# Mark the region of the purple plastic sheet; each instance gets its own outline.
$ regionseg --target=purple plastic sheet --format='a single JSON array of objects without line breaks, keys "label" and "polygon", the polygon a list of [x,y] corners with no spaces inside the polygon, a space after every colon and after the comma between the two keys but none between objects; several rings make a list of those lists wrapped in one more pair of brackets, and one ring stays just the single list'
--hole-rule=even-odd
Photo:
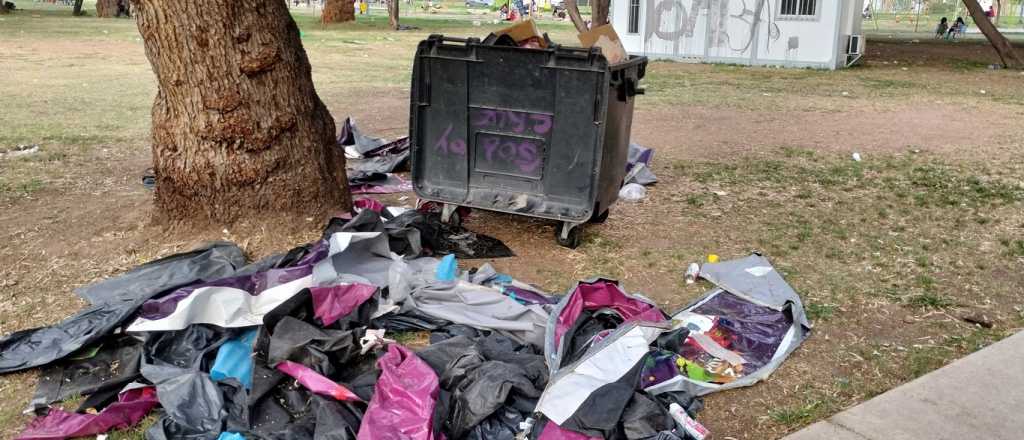
[{"label": "purple plastic sheet", "polygon": [[357,440],[435,440],[432,419],[439,392],[439,379],[430,366],[420,359],[410,350],[397,344],[390,344],[387,353],[376,362],[381,373],[376,384],[375,392],[365,414],[357,436]]},{"label": "purple plastic sheet", "polygon": [[360,398],[347,388],[337,383],[301,364],[290,361],[282,361],[276,367],[276,369],[292,377],[299,383],[314,393],[333,398],[340,401],[361,401]]},{"label": "purple plastic sheet", "polygon": [[143,387],[128,390],[121,393],[117,402],[113,403],[98,414],[85,414],[71,413],[55,408],[51,409],[48,415],[32,420],[16,440],[36,440],[61,439],[94,435],[104,433],[112,429],[128,427],[137,423],[149,413],[158,403],[155,387]]},{"label": "purple plastic sheet", "polygon": [[[784,312],[755,304],[724,291],[690,311],[695,313],[720,317],[719,326],[732,336],[728,348],[742,355],[747,362],[744,367],[745,371],[752,372],[764,366],[771,360],[792,324]],[[686,358],[688,353],[680,353]]]},{"label": "purple plastic sheet", "polygon": [[622,291],[616,283],[602,279],[591,283],[580,283],[572,294],[568,302],[558,317],[554,335],[554,341],[556,345],[560,343],[562,337],[575,322],[583,310],[590,310],[602,308],[610,308],[616,311],[626,322],[636,320],[655,322],[660,322],[666,320],[664,313],[654,305],[636,298],[630,297]]},{"label": "purple plastic sheet", "polygon": [[367,183],[359,185],[350,185],[351,194],[385,194],[405,192],[409,192],[413,190],[411,182],[406,180],[395,174],[389,174],[387,179],[381,182]]},{"label": "purple plastic sheet", "polygon": [[377,290],[376,286],[354,283],[356,284],[345,284],[328,287],[315,287],[310,289],[315,316],[320,319],[324,326],[328,326],[351,313],[374,294]]},{"label": "purple plastic sheet", "polygon": [[503,286],[502,293],[514,299],[521,304],[530,305],[537,305],[554,304],[558,303],[557,299],[549,297],[533,291],[513,286]]},{"label": "purple plastic sheet", "polygon": [[296,280],[311,274],[313,265],[326,257],[329,250],[325,240],[319,240],[308,253],[292,267],[267,270],[250,275],[231,277],[181,288],[170,293],[160,298],[147,301],[140,308],[139,317],[152,321],[165,318],[175,311],[179,302],[191,295],[195,290],[205,287],[229,287],[246,291],[253,295],[257,295],[267,289]]}]

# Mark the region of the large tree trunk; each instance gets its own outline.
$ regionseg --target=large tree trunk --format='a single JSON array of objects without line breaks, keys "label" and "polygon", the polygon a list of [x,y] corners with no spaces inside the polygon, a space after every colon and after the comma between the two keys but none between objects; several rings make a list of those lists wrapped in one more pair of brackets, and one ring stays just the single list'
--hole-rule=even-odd
[{"label": "large tree trunk", "polygon": [[1024,62],[1007,39],[1003,36],[988,18],[983,10],[977,0],[963,0],[964,3],[975,23],[991,44],[999,56],[1004,67],[1011,68],[1024,68]]},{"label": "large tree trunk", "polygon": [[389,17],[389,24],[393,30],[399,30],[399,12],[400,0],[387,0],[387,5]]},{"label": "large tree trunk", "polygon": [[206,0],[202,1],[132,0],[138,25],[159,88],[152,110],[152,147],[156,184],[157,219],[177,223],[230,223],[243,218],[265,221],[259,217],[321,216],[330,212],[350,209],[351,201],[347,186],[343,153],[335,145],[335,122],[313,88],[310,64],[299,38],[299,31],[283,0]]},{"label": "large tree trunk", "polygon": [[567,13],[579,33],[585,32],[589,30],[579,11],[577,1],[575,0],[565,0],[564,4]]},{"label": "large tree trunk", "polygon": [[354,5],[352,0],[325,0],[322,15],[322,23],[326,24],[331,23],[347,22],[355,20],[355,12]]},{"label": "large tree trunk", "polygon": [[112,18],[116,16],[117,10],[117,0],[96,0],[96,7],[97,17],[106,18]]}]

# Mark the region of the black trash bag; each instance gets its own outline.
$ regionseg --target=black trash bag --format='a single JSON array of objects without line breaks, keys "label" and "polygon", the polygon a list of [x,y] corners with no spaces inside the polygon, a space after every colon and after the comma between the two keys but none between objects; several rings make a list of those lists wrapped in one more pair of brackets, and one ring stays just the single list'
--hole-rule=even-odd
[{"label": "black trash bag", "polygon": [[[61,401],[73,396],[86,396],[105,390],[112,390],[115,397],[124,386],[140,377],[140,366],[142,342],[131,336],[120,335],[107,337],[97,342],[98,347],[96,353],[90,353],[91,346],[58,362],[49,365],[41,371],[37,388],[29,409],[38,410],[46,407],[51,403]],[[93,403],[94,407],[104,401]]]},{"label": "black trash bag", "polygon": [[482,336],[485,332],[469,326],[461,324],[451,324],[435,330],[430,333],[429,340],[430,344],[436,344],[457,336],[464,336],[470,338],[477,338]]},{"label": "black trash bag", "polygon": [[164,431],[165,438],[211,438],[198,436],[199,433],[220,433],[224,419],[227,414],[224,405],[223,392],[210,378],[206,372],[190,372],[163,381],[157,384],[157,394],[168,420],[161,425],[169,429]]},{"label": "black trash bag", "polygon": [[421,313],[415,309],[411,309],[400,313],[389,313],[380,317],[373,319],[371,327],[385,329],[390,332],[431,331],[453,324],[451,322],[444,319],[434,317]]},{"label": "black trash bag", "polygon": [[594,343],[594,337],[601,332],[607,330],[612,330],[619,327],[623,321],[618,314],[610,309],[603,309],[595,311],[583,310],[563,338],[568,338],[565,354],[563,355],[560,367],[568,366],[580,359]]},{"label": "black trash bag", "polygon": [[671,430],[675,426],[673,420],[665,408],[644,393],[634,392],[626,406],[621,419],[621,433],[616,437],[631,440],[639,440],[657,436],[659,432]]},{"label": "black trash bag", "polygon": [[40,366],[62,358],[107,335],[133,315],[142,303],[157,295],[197,281],[206,281],[227,277],[246,263],[242,250],[233,244],[225,242],[215,242],[197,250],[170,256],[147,263],[119,276],[77,290],[77,294],[94,304],[53,326],[22,330],[0,338],[0,374]]},{"label": "black trash bag", "polygon": [[394,230],[412,228],[419,231],[421,244],[424,252],[430,255],[439,255],[455,254],[458,259],[496,258],[511,257],[516,255],[504,243],[497,239],[486,235],[474,233],[463,227],[441,223],[440,213],[429,213],[425,214],[414,210],[410,210],[396,217],[387,223],[388,231]]},{"label": "black trash bag", "polygon": [[355,440],[366,407],[363,403],[339,402],[313,394],[281,373],[262,366],[262,362],[257,362],[254,372],[253,388],[249,395],[248,406],[248,420],[235,420],[230,409],[227,426],[231,431],[245,434],[249,438],[280,439],[342,440]]},{"label": "black trash bag", "polygon": [[176,331],[147,332],[143,347],[143,360],[141,369],[143,376],[154,383],[188,372],[209,371],[219,347],[235,336],[240,331],[233,329],[223,329],[216,326],[204,324],[195,324]]},{"label": "black trash bag", "polygon": [[322,329],[303,321],[290,317],[286,317],[277,323],[271,334],[267,350],[267,365],[275,365],[287,359],[307,366],[324,376],[334,376],[338,367],[343,366],[360,353],[359,340],[362,336],[362,330],[338,330]]},{"label": "black trash bag", "polygon": [[514,440],[519,429],[519,424],[525,420],[524,415],[517,410],[507,407],[502,407],[480,423],[472,428],[467,437],[468,440]]},{"label": "black trash bag", "polygon": [[[487,337],[472,339],[463,335],[456,336],[425,348],[417,353],[439,376],[441,389],[451,393],[444,429],[450,439],[462,439],[469,435],[473,429],[500,409],[507,406],[526,413],[532,412],[547,380],[543,356],[516,350],[524,347],[503,336],[493,333]],[[500,358],[516,362],[512,363],[498,360]],[[488,358],[485,353],[493,357]]]},{"label": "black trash bag", "polygon": [[685,327],[683,327],[661,334],[655,342],[655,346],[660,349],[675,353],[679,353],[683,352],[683,346],[689,335],[689,329]]},{"label": "black trash bag", "polygon": [[371,210],[367,209],[361,211],[351,219],[332,218],[323,232],[323,238],[327,239],[336,232],[384,232],[388,233],[389,249],[399,255],[416,257],[420,255],[422,250],[419,231],[413,228],[385,223],[381,214]]}]

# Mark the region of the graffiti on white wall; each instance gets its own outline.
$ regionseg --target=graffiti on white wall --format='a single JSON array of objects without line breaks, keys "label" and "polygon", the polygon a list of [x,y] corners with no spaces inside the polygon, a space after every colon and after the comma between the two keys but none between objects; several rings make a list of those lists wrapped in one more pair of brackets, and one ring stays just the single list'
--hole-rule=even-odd
[{"label": "graffiti on white wall", "polygon": [[720,55],[733,55],[749,53],[760,31],[766,52],[770,52],[770,43],[780,38],[780,32],[774,16],[775,12],[771,0],[646,0],[647,18],[645,37],[645,42],[654,42],[660,39],[663,43],[670,43],[674,54],[683,54],[697,50],[693,45],[700,45],[700,50],[707,51],[714,49]]}]

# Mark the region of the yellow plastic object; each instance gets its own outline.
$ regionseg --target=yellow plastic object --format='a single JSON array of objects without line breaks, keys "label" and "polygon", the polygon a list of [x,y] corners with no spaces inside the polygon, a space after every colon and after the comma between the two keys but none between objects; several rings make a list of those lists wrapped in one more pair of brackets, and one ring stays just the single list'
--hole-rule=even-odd
[{"label": "yellow plastic object", "polygon": [[719,256],[715,254],[709,254],[707,257],[707,261],[710,263],[717,263],[719,260]]}]

